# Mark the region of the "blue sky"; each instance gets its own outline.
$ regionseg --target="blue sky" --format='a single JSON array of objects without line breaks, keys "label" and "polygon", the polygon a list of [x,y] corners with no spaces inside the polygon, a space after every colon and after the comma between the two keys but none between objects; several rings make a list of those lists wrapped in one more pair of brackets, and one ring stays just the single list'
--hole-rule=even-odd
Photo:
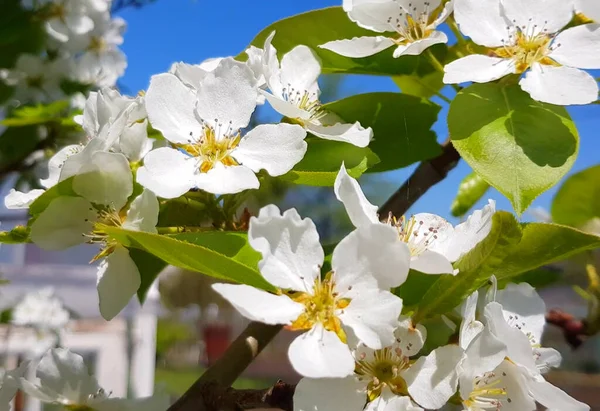
[{"label": "blue sky", "polygon": [[[209,57],[236,55],[243,50],[260,30],[277,20],[309,10],[342,4],[340,0],[157,0],[155,3],[138,10],[134,9],[125,9],[119,14],[129,22],[123,49],[128,56],[129,66],[122,82],[128,93],[133,94],[140,90],[146,89],[151,75],[166,71],[174,61],[197,63]],[[598,163],[600,153],[600,105],[570,108],[570,112],[578,127],[581,138],[580,153],[571,173],[584,169]],[[411,211],[418,212],[432,212],[449,218],[449,208],[461,180],[471,169],[462,161],[448,178],[424,195]],[[341,97],[359,93],[379,91],[399,91],[389,78],[351,76],[344,79],[340,91]],[[376,197],[384,199],[407,178],[414,167],[385,174],[384,181],[391,184],[382,184]],[[556,187],[537,198],[532,206],[549,209]],[[510,203],[498,192],[491,190],[486,197],[496,199],[499,209],[512,210]],[[441,141],[446,137],[445,118],[447,111],[443,110],[435,128]],[[531,216],[526,213],[522,220],[530,220]]]}]

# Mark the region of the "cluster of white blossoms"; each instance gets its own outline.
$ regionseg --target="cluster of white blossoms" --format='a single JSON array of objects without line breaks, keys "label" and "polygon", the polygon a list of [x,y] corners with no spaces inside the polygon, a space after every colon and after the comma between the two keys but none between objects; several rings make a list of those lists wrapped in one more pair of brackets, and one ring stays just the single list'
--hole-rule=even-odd
[{"label": "cluster of white blossoms", "polygon": [[[0,410],[10,410],[10,402],[18,389],[44,403],[57,405],[69,410],[120,411],[165,411],[169,405],[169,399],[167,395],[157,394],[152,397],[133,399],[114,398],[102,388],[94,377],[90,375],[82,357],[66,349],[56,348],[47,351],[39,361],[23,362],[20,367],[9,372],[0,372]],[[28,379],[24,376],[35,374],[35,379]]]},{"label": "cluster of white blossoms", "polygon": [[[558,105],[588,104],[598,99],[598,85],[593,76],[583,70],[600,68],[600,11],[600,4],[595,0],[344,0],[343,7],[349,18],[361,27],[383,35],[359,37],[328,42],[320,47],[348,57],[367,57],[395,46],[393,56],[418,55],[434,44],[449,42],[447,35],[436,28],[454,12],[454,18],[461,32],[484,50],[484,54],[470,54],[444,66],[444,84],[455,84],[468,82],[485,83],[510,75],[519,75],[521,88],[536,100]],[[570,24],[576,15],[586,23],[574,26]]]},{"label": "cluster of white blossoms", "polygon": [[12,69],[0,71],[0,81],[15,88],[13,99],[21,103],[40,102],[51,102],[64,98],[65,94],[61,86],[65,80],[94,87],[114,86],[118,78],[123,75],[127,65],[126,58],[119,47],[123,42],[123,36],[126,26],[125,20],[111,17],[111,0],[22,0],[23,7],[36,11],[36,18],[43,19],[47,37],[44,54],[21,54]]}]

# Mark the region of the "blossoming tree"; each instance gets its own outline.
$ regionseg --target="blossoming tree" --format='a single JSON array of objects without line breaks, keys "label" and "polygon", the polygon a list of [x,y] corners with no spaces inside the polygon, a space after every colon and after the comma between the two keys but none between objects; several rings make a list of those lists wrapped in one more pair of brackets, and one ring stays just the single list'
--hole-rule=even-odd
[{"label": "blossoming tree", "polygon": [[[5,199],[6,207],[29,210],[29,223],[0,234],[3,244],[31,242],[46,250],[60,250],[84,243],[97,244],[99,313],[110,321],[135,297],[142,301],[159,272],[169,264],[222,280],[212,287],[252,323],[221,358],[171,407],[161,396],[135,401],[110,397],[91,376],[79,356],[61,348],[50,349],[37,361],[0,373],[0,409],[5,409],[18,389],[47,402],[79,410],[201,410],[242,409],[249,404],[303,411],[353,410],[388,411],[439,409],[449,404],[468,410],[536,410],[536,403],[553,410],[587,410],[591,408],[546,381],[544,374],[562,362],[558,351],[541,345],[547,309],[533,286],[545,282],[538,268],[600,247],[597,166],[568,178],[556,196],[551,213],[554,223],[522,223],[519,218],[537,196],[559,183],[578,157],[578,128],[564,106],[597,103],[598,83],[587,70],[600,68],[600,15],[597,0],[344,0],[342,6],[311,11],[279,21],[261,31],[238,56],[212,58],[198,65],[175,61],[169,72],[154,74],[146,91],[128,98],[113,87],[127,64],[120,45],[125,22],[111,16],[109,0],[9,0],[7,7],[16,35],[0,43],[2,100],[6,102],[0,171],[20,173],[15,187]],[[249,196],[274,179],[295,185],[331,187],[354,227],[338,244],[323,246],[312,218],[265,203],[253,217],[243,207]],[[303,332],[289,346],[290,363],[303,378],[295,388],[281,382],[265,391],[250,393],[227,388],[282,327]],[[425,210],[404,216],[419,197],[443,178],[462,158],[473,170],[460,187],[451,212],[464,217],[492,186],[509,199],[515,212],[497,210],[493,200],[455,225]],[[322,73],[390,76],[399,86],[400,92],[362,94],[331,102],[321,102],[318,79]],[[399,169],[420,162],[408,181],[380,208],[369,201],[357,179],[364,174]],[[581,292],[590,302],[590,312],[577,335],[590,335],[600,330],[600,282],[593,266],[587,264],[590,286]],[[277,124],[249,124],[258,105],[269,104],[282,118]],[[448,139],[440,145],[432,129],[442,103],[448,105]],[[24,377],[33,367],[35,379]]]}]

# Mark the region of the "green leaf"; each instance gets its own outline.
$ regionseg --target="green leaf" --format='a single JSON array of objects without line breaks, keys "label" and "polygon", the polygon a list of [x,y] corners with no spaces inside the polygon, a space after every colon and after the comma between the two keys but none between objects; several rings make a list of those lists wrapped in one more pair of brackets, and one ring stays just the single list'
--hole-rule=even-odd
[{"label": "green leaf", "polygon": [[60,196],[78,196],[74,191],[72,185],[74,177],[71,177],[55,185],[49,189],[32,203],[29,208],[29,214],[32,216],[36,216],[42,213],[49,205],[53,200]]},{"label": "green leaf", "polygon": [[[378,34],[369,30],[363,29],[351,21],[341,7],[330,7],[311,11],[283,19],[272,24],[263,30],[252,40],[251,44],[259,48],[263,48],[265,39],[269,36],[272,31],[277,31],[272,43],[277,49],[280,57],[298,45],[305,45],[313,49],[321,60],[322,72],[326,73],[390,75],[411,74],[416,70],[420,60],[418,56],[405,56],[397,59],[392,56],[392,48],[365,58],[348,58],[318,47],[326,42],[363,36],[374,36]],[[237,58],[241,60],[248,59],[243,52]]]},{"label": "green leaf", "polygon": [[57,121],[63,123],[65,112],[69,107],[69,101],[56,101],[49,104],[40,104],[33,106],[25,106],[17,108],[11,112],[11,116],[0,121],[0,124],[9,127],[18,127],[43,124],[50,122]]},{"label": "green leaf", "polygon": [[0,243],[9,244],[17,244],[30,242],[29,236],[30,232],[29,228],[25,226],[17,226],[10,231],[0,232]]},{"label": "green leaf", "polygon": [[10,68],[13,67],[19,55],[26,53],[33,54],[38,54],[42,49],[45,43],[46,35],[43,25],[43,21],[35,16],[34,12],[23,9],[20,4],[20,0],[2,0],[2,13],[0,13],[0,67]]},{"label": "green leaf", "polygon": [[199,226],[206,221],[208,216],[206,203],[198,200],[189,196],[182,196],[177,198],[164,201],[161,201],[158,225],[162,227],[183,226]]},{"label": "green leaf", "polygon": [[490,187],[488,183],[484,180],[475,172],[472,172],[463,179],[459,186],[458,192],[451,206],[451,214],[456,217],[460,217],[464,215],[480,200]]},{"label": "green leaf", "polygon": [[441,153],[441,149],[436,140],[436,135],[431,129],[436,120],[441,107],[424,99],[399,93],[392,93],[380,92],[357,95],[327,104],[323,107],[337,114],[347,122],[359,121],[363,127],[372,127],[374,134],[374,138],[370,143],[369,147],[381,161],[373,167],[368,169],[369,172],[378,172],[398,169],[412,164],[416,162],[432,158]]},{"label": "green leaf", "polygon": [[568,171],[575,161],[579,146],[579,137],[575,126],[565,108],[535,101],[517,85],[506,85],[488,83],[472,85],[461,91],[452,102],[448,117],[448,125],[453,144],[464,160],[485,180],[508,198],[520,216],[536,197],[557,183]]},{"label": "green leaf", "polygon": [[13,170],[19,167],[24,160],[34,151],[40,142],[40,136],[37,126],[27,126],[29,127],[10,128],[6,129],[0,136],[0,170]]},{"label": "green leaf", "polygon": [[184,233],[173,236],[160,235],[143,232],[132,231],[114,227],[106,227],[105,229],[108,234],[124,246],[141,249],[172,265],[188,270],[197,272],[220,279],[245,284],[273,292],[274,287],[263,278],[257,268],[257,256],[248,248],[246,235],[235,232],[224,232],[216,231],[212,232]]},{"label": "green leaf", "polygon": [[492,228],[488,236],[457,262],[455,266],[459,271],[457,275],[441,275],[424,295],[413,318],[416,323],[423,319],[444,313],[459,305],[467,296],[483,285],[502,263],[507,254],[513,245],[518,244],[522,234],[518,223],[513,215],[504,211],[499,211],[494,214],[492,222]]},{"label": "green leaf", "polygon": [[308,149],[303,159],[289,172],[280,178],[291,183],[314,186],[333,186],[342,162],[346,165],[349,174],[356,178],[360,177],[366,170],[372,167],[379,162],[378,158],[368,147],[364,148],[357,147],[348,143],[326,140],[315,137],[310,137],[307,139],[308,145]]},{"label": "green leaf", "polygon": [[[445,85],[443,82],[443,73],[436,69],[431,63],[426,55],[421,54],[417,57],[414,69],[411,73],[392,76],[393,80],[403,92],[402,93],[424,98],[430,98],[439,93]],[[439,61],[444,62],[448,53],[448,47],[442,44],[438,44],[429,49],[436,57]]]},{"label": "green leaf", "polygon": [[161,259],[143,250],[134,248],[129,248],[129,254],[136,265],[139,271],[141,279],[141,285],[137,292],[138,299],[142,305],[145,301],[149,290],[161,271],[167,266],[167,263]]},{"label": "green leaf", "polygon": [[600,247],[600,237],[593,235],[565,226],[543,223],[527,223],[521,225],[523,233],[522,239],[518,245],[512,248],[502,263],[494,273],[499,280],[511,278],[544,265],[563,260],[578,253]]},{"label": "green leaf", "polygon": [[525,282],[537,289],[543,288],[556,283],[563,278],[563,274],[560,269],[552,267],[541,267],[536,269],[535,269],[516,276],[504,279],[498,283],[498,288],[504,288],[509,283],[520,283]]},{"label": "green leaf", "polygon": [[399,287],[393,290],[394,294],[402,298],[404,307],[410,311],[412,307],[416,306],[421,300],[426,291],[439,279],[436,275],[425,274],[417,271],[411,270],[408,275],[406,282]]},{"label": "green leaf", "polygon": [[555,196],[552,204],[551,211],[553,221],[557,223],[576,227],[580,227],[594,218],[600,218],[600,165],[596,165],[571,176],[565,181]]}]

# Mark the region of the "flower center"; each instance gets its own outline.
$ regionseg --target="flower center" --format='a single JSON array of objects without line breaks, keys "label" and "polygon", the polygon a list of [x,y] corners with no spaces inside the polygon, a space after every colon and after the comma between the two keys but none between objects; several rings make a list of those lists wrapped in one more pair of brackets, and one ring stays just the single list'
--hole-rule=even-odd
[{"label": "flower center", "polygon": [[409,3],[408,10],[403,10],[396,16],[392,16],[388,17],[387,22],[398,33],[398,37],[392,40],[398,45],[406,45],[428,37],[434,32],[433,22],[439,13],[437,9],[430,11],[430,3],[425,1],[423,11]]},{"label": "flower center", "polygon": [[348,306],[351,300],[347,298],[340,298],[335,291],[335,283],[333,277],[333,272],[329,272],[323,280],[319,276],[315,281],[315,285],[312,294],[301,292],[292,292],[288,294],[291,299],[296,302],[304,305],[305,309],[303,313],[293,322],[289,328],[293,330],[304,330],[311,329],[314,325],[318,323],[322,324],[325,329],[336,333],[342,342],[346,343],[346,336],[339,319],[337,315],[338,310],[342,310]]},{"label": "flower center", "polygon": [[58,3],[51,3],[46,10],[46,11],[43,16],[47,19],[53,19],[55,18],[60,20],[64,23],[66,18],[67,13],[64,4]]},{"label": "flower center", "polygon": [[43,85],[44,79],[42,75],[37,76],[27,77],[26,76],[25,81],[26,85],[31,88],[41,89]]},{"label": "flower center", "polygon": [[506,377],[506,373],[502,372],[501,375],[494,372],[488,372],[481,376],[474,379],[473,384],[473,390],[468,398],[462,402],[467,406],[469,410],[477,411],[492,410],[500,410],[503,406],[502,402],[505,401],[509,403],[513,401],[508,397],[506,388],[502,387],[502,377]]},{"label": "flower center", "polygon": [[531,67],[535,63],[557,66],[559,64],[547,56],[553,50],[551,46],[553,37],[545,32],[533,35],[527,34],[528,30],[524,30],[518,29],[516,35],[510,34],[506,43],[501,47],[493,50],[493,54],[497,57],[511,59],[515,62],[517,73],[522,73]]},{"label": "flower center", "polygon": [[309,120],[317,120],[326,115],[326,111],[324,110],[316,92],[310,92],[307,90],[302,90],[296,89],[289,84],[287,88],[283,88],[283,99],[288,102],[309,113]]},{"label": "flower center", "polygon": [[106,50],[107,48],[107,44],[105,40],[101,37],[92,36],[90,40],[90,43],[88,47],[88,50],[96,53],[100,53]]},{"label": "flower center", "polygon": [[89,238],[88,243],[97,244],[101,244],[103,245],[101,250],[90,262],[98,261],[98,259],[106,257],[113,252],[117,244],[116,240],[111,240],[106,230],[106,227],[121,227],[123,223],[124,219],[115,209],[109,206],[106,206],[98,210],[97,215],[97,220],[95,221],[91,232],[83,235]]},{"label": "flower center", "polygon": [[[191,156],[199,159],[199,163],[198,167],[201,172],[205,173],[209,171],[219,162],[226,166],[234,166],[239,164],[230,154],[239,144],[241,140],[241,134],[239,130],[232,133],[231,124],[221,136],[213,127],[203,126],[203,134],[197,141],[189,140],[189,144],[177,145]],[[223,127],[220,123],[218,128]]]},{"label": "flower center", "polygon": [[421,220],[417,221],[414,216],[407,220],[405,216],[403,216],[399,219],[397,219],[393,216],[390,216],[386,222],[397,229],[400,241],[405,242],[408,246],[411,254],[414,258],[419,255],[429,248],[438,238],[438,234],[439,226],[427,225]]},{"label": "flower center", "polygon": [[402,354],[402,350],[398,347],[395,348],[387,347],[382,349],[374,351],[373,356],[368,356],[364,352],[360,354],[356,360],[355,368],[355,372],[358,376],[359,380],[369,379],[367,387],[368,400],[372,401],[381,395],[382,390],[387,386],[395,395],[408,395],[407,389],[407,385],[401,375],[402,371],[406,370],[410,366],[409,358]]}]

